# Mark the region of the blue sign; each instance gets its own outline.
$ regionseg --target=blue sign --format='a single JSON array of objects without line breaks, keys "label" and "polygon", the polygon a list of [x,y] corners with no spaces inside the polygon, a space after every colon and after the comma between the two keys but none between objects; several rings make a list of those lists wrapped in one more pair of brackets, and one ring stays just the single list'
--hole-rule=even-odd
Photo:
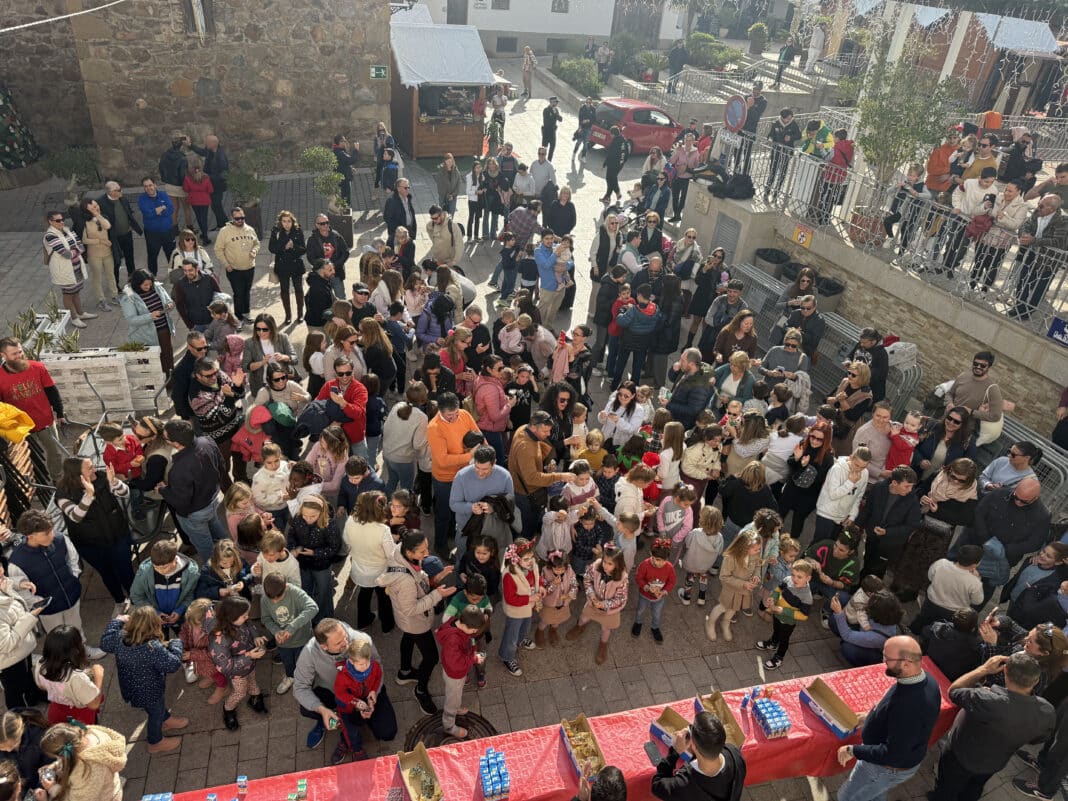
[{"label": "blue sign", "polygon": [[1052,322],[1048,331],[1047,336],[1062,345],[1068,347],[1068,321],[1056,317]]}]

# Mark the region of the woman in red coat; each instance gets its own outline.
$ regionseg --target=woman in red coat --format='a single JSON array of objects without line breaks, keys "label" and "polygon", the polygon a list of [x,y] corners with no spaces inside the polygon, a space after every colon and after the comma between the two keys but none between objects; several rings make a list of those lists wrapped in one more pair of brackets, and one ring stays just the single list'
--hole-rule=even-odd
[{"label": "woman in red coat", "polygon": [[204,172],[201,164],[196,164],[186,176],[183,182],[183,188],[193,209],[204,245],[211,243],[208,233],[207,215],[211,202],[211,196],[214,190],[211,180]]}]

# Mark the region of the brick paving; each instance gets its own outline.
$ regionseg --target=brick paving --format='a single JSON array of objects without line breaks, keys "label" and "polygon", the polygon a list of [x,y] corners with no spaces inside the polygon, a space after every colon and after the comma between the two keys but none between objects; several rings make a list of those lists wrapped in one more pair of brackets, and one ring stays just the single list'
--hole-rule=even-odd
[{"label": "brick paving", "polygon": [[[636,603],[633,598],[623,614],[623,625],[613,636],[607,663],[594,666],[595,635],[587,634],[583,641],[522,653],[523,677],[512,678],[491,655],[486,688],[465,693],[464,704],[490,721],[501,732],[551,724],[580,712],[597,715],[688,697],[711,686],[728,689],[765,680],[754,642],[766,636],[768,625],[756,618],[739,618],[733,643],[707,641],[703,632],[704,607],[684,607],[672,598],[663,618],[664,645],[656,645],[647,633],[637,641],[628,634]],[[232,781],[239,773],[253,778],[326,766],[339,734],[330,732],[316,750],[303,747],[309,721],[300,718],[292,695],[278,696],[272,692],[284,672],[267,658],[259,663],[257,676],[268,697],[269,716],[259,716],[243,705],[239,712],[242,728],[235,733],[224,729],[220,707],[205,706],[206,692],[173,677],[168,693],[173,713],[191,718],[179,752],[150,758],[145,751],[143,714],[122,702],[114,672],[109,670],[101,722],[122,732],[131,741],[124,798],[139,799],[143,793],[192,790]],[[24,307],[42,304],[48,290],[39,256],[43,212],[62,195],[62,183],[54,180],[35,187],[0,193],[0,294],[6,301],[0,312],[0,328]],[[604,186],[598,151],[585,164],[568,164],[570,135],[576,126],[575,109],[564,107],[556,163],[560,183],[572,186],[578,211],[577,243],[582,266]],[[800,625],[782,669],[765,677],[772,681],[844,668],[831,636],[815,622]],[[275,176],[263,205],[265,222],[271,220],[280,208],[290,208],[307,225],[322,206],[305,175]],[[540,145],[540,113],[550,89],[536,81],[534,101],[510,104],[506,135],[526,158]],[[823,780],[801,778],[748,789],[746,797],[761,801],[831,798],[845,775]],[[369,735],[365,744],[371,755],[395,753],[408,730],[422,717],[410,688],[396,687],[390,678],[389,692],[397,712],[400,732],[394,743],[377,743]],[[89,639],[99,639],[113,604],[89,567],[83,615]],[[467,275],[477,283],[484,308],[487,281],[495,262],[494,248],[485,242],[468,245]],[[81,338],[89,346],[121,343],[126,330],[117,311],[92,322]],[[265,278],[269,260],[264,246],[259,262],[252,304],[282,318],[276,290]],[[892,801],[919,798],[932,786],[937,747],[914,779],[890,794]],[[407,163],[418,210],[422,212],[434,201],[432,176],[412,162]],[[1016,759],[990,782],[985,798],[1001,801],[1014,795],[1010,780],[1026,770]],[[376,624],[369,630],[384,658],[387,677],[396,673],[399,632],[383,635]],[[377,209],[358,212],[358,244],[368,243],[384,231]],[[582,321],[590,285],[582,278],[572,321],[562,314],[559,325]],[[354,207],[369,209],[369,180],[355,185]],[[634,157],[621,176],[622,185],[638,179],[642,157]],[[351,622],[355,610],[339,588],[337,615]],[[493,62],[518,83],[518,61]],[[306,331],[301,324],[289,330],[299,346]],[[96,417],[96,410],[70,410],[71,417]],[[440,704],[441,680],[437,674],[431,684]],[[595,400],[604,400],[606,388],[594,387]],[[495,634],[504,626],[499,614],[494,621]],[[456,216],[466,224],[466,208]],[[138,256],[143,259],[143,245],[137,242]],[[416,251],[425,251],[424,236]]]}]

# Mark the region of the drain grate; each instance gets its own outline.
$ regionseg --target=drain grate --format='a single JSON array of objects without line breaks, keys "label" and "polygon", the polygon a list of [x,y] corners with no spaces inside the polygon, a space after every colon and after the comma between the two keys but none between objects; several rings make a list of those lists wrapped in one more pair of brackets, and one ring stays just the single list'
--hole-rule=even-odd
[{"label": "drain grate", "polygon": [[[442,716],[438,714],[421,718],[407,733],[404,744],[404,751],[410,751],[421,741],[427,748],[458,742],[457,738],[445,732],[442,726]],[[499,734],[489,721],[474,713],[457,716],[457,725],[468,730],[468,740],[494,736]]]}]

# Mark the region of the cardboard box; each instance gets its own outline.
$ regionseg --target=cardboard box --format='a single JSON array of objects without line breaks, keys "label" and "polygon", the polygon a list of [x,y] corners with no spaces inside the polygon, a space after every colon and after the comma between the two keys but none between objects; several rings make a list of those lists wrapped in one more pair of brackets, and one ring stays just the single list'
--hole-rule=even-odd
[{"label": "cardboard box", "polygon": [[[443,795],[440,782],[429,756],[426,748],[422,743],[418,743],[412,752],[398,752],[398,762],[403,781],[411,801],[442,801]],[[417,766],[422,768],[433,779],[434,789],[432,794],[423,794],[418,777],[413,778],[410,774],[411,770]]]},{"label": "cardboard box", "polygon": [[695,714],[702,711],[708,711],[714,714],[721,722],[725,729],[728,742],[741,749],[745,742],[745,736],[733,713],[727,704],[721,692],[716,691],[709,695],[695,697],[694,702]]},{"label": "cardboard box", "polygon": [[[653,739],[662,743],[669,748],[672,746],[674,735],[689,726],[689,722],[671,707],[665,707],[662,713],[650,723],[650,734]],[[692,759],[692,755],[687,752],[678,754],[683,761],[688,762]]]},{"label": "cardboard box", "polygon": [[571,721],[563,720],[560,727],[560,735],[577,775],[581,777],[583,773],[583,767],[579,756],[575,753],[571,742],[565,730],[565,724],[570,727],[573,731],[586,733],[590,736],[596,755],[592,760],[589,773],[586,778],[591,781],[595,779],[597,773],[607,764],[602,751],[584,714],[581,714]]},{"label": "cardboard box", "polygon": [[820,678],[816,678],[809,686],[800,691],[800,701],[806,706],[840,739],[846,739],[854,733],[859,724],[859,719],[850,707]]}]

